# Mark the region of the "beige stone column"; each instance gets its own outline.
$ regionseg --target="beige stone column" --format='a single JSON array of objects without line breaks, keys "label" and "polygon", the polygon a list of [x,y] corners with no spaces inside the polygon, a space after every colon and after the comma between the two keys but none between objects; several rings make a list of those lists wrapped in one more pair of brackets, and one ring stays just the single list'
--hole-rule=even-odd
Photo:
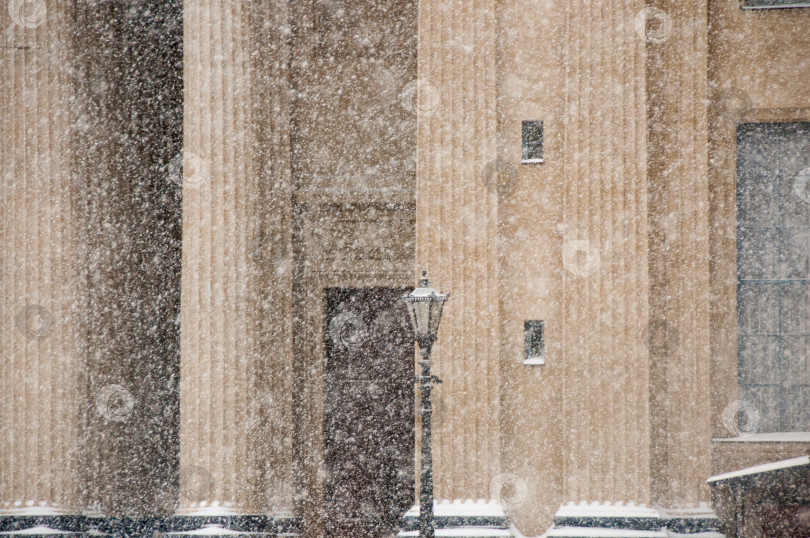
[{"label": "beige stone column", "polygon": [[71,162],[68,145],[70,83],[68,77],[71,16],[66,2],[5,2],[0,13],[0,136],[0,321],[0,392],[3,402],[0,408],[0,513],[39,513],[52,510],[75,510],[77,505],[76,468],[76,446],[78,428],[77,359],[77,327],[73,313],[76,294],[76,232],[71,201]]},{"label": "beige stone column", "polygon": [[181,342],[181,491],[180,512],[211,508],[212,503],[240,513],[286,513],[292,510],[291,330],[290,233],[289,127],[287,93],[286,1],[231,3],[216,0],[191,0],[184,3],[184,171]]},{"label": "beige stone column", "polygon": [[434,371],[445,382],[436,390],[448,411],[440,429],[434,429],[434,466],[435,498],[490,498],[490,483],[500,472],[498,268],[497,247],[497,193],[483,181],[485,167],[496,160],[496,2],[492,0],[421,0],[419,7],[416,248],[417,267],[426,269],[433,285],[452,296],[444,311],[438,339],[433,351]]},{"label": "beige stone column", "polygon": [[649,421],[648,354],[641,337],[648,319],[646,138],[645,73],[645,42],[634,30],[634,21],[645,3],[634,0],[614,0],[606,2],[567,1],[564,55],[565,60],[564,163],[560,181],[563,190],[562,255],[562,367],[564,371],[562,388],[564,501],[649,501]]},{"label": "beige stone column", "polygon": [[710,371],[708,177],[707,68],[707,4],[705,0],[653,2],[647,9],[648,158],[650,234],[650,394],[652,437],[652,502],[671,508],[685,508],[710,499],[705,480],[710,474]]}]

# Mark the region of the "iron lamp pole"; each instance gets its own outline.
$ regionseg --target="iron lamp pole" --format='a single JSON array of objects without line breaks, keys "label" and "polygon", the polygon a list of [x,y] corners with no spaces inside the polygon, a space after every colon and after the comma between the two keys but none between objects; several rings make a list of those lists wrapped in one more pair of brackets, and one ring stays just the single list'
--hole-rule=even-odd
[{"label": "iron lamp pole", "polygon": [[422,420],[420,489],[419,534],[420,538],[434,538],[433,505],[432,455],[431,444],[431,418],[432,412],[430,394],[432,383],[442,383],[438,378],[430,374],[431,361],[430,356],[432,346],[436,339],[443,306],[449,298],[449,294],[441,294],[431,287],[424,270],[419,284],[410,294],[402,297],[406,304],[415,334],[415,339],[419,346],[420,356],[421,376],[416,377],[419,383],[421,396],[421,416]]}]

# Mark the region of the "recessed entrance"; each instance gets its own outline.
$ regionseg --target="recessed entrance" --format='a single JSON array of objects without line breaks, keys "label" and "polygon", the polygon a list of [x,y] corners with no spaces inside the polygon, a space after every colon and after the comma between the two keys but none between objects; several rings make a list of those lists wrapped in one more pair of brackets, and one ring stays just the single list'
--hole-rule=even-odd
[{"label": "recessed entrance", "polygon": [[414,502],[414,373],[412,328],[400,297],[410,291],[402,288],[330,288],[325,291],[327,300],[325,338],[326,360],[324,367],[324,442],[325,449],[324,510],[326,535],[332,537],[383,536],[396,527],[399,518]]}]

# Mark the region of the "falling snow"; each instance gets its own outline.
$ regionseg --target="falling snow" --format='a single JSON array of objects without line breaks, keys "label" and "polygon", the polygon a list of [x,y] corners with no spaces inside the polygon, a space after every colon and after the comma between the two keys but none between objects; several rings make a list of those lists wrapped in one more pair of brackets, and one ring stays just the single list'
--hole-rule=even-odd
[{"label": "falling snow", "polygon": [[542,537],[807,537],[810,527],[810,2],[794,0],[556,0],[0,0],[0,535],[407,537]]}]

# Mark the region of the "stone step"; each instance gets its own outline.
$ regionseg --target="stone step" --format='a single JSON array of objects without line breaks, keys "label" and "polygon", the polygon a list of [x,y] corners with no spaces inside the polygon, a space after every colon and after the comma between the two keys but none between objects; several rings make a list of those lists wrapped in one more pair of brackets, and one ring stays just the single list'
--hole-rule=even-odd
[{"label": "stone step", "polygon": [[[508,529],[480,527],[445,527],[445,528],[436,528],[435,533],[436,538],[514,538],[514,536]],[[398,534],[398,538],[418,538],[419,534],[419,530],[411,530],[409,531],[402,531]]]},{"label": "stone step", "polygon": [[726,538],[723,534],[713,531],[693,533],[681,533],[665,530],[639,530],[621,529],[597,527],[578,527],[556,526],[542,535],[542,538]]},{"label": "stone step", "polygon": [[[514,537],[513,533],[509,530],[510,526],[508,518],[500,504],[494,501],[476,500],[442,500],[434,502],[434,520],[435,536],[445,538],[495,538]],[[403,529],[397,537],[418,537],[419,519],[419,506],[415,505],[403,517]]]},{"label": "stone step", "polygon": [[557,526],[545,533],[542,538],[668,538],[666,531],[639,530],[621,529],[597,527],[581,527]]},{"label": "stone step", "polygon": [[47,536],[72,537],[159,538],[180,538],[198,536],[231,538],[241,536],[248,538],[290,538],[300,536],[301,521],[296,518],[284,516],[275,517],[259,515],[235,516],[173,516],[166,518],[143,518],[139,519],[81,515],[58,515],[50,514],[37,516],[27,515],[16,516],[0,515],[0,537],[13,536],[36,538]]},{"label": "stone step", "polygon": [[598,536],[617,537],[632,536],[641,538],[654,537],[691,536],[712,537],[723,536],[718,533],[720,522],[715,513],[704,503],[699,506],[675,509],[653,508],[642,505],[615,503],[588,503],[582,502],[578,504],[568,503],[560,507],[554,516],[554,526],[545,536],[552,537],[585,537]]},{"label": "stone step", "polygon": [[36,525],[36,526],[0,532],[0,537],[13,536],[17,536],[29,538],[51,537],[55,536],[66,537],[78,537],[85,536],[85,533],[81,532],[74,532],[64,531],[43,525]]},{"label": "stone step", "polygon": [[199,536],[222,538],[234,538],[238,537],[251,538],[275,538],[297,536],[297,534],[290,534],[284,533],[280,534],[263,532],[254,532],[238,531],[230,529],[218,524],[211,524],[200,528],[186,531],[176,532],[169,532],[162,535],[168,538],[179,538]]}]

